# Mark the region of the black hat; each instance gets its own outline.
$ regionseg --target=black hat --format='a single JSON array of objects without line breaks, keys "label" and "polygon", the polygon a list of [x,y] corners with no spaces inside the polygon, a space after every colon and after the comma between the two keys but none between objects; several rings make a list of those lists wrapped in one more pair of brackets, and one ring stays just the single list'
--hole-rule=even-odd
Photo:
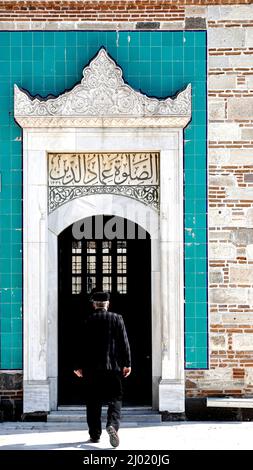
[{"label": "black hat", "polygon": [[109,301],[110,297],[110,294],[106,292],[93,292],[91,296],[91,301],[96,302],[102,302]]}]

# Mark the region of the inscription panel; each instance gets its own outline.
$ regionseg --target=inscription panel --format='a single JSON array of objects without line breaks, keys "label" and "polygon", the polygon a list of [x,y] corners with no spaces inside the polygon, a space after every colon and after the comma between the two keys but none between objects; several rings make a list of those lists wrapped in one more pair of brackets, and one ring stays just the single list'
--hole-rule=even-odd
[{"label": "inscription panel", "polygon": [[144,203],[148,204],[157,209],[159,208],[159,152],[102,152],[90,153],[48,153],[48,160],[49,213],[58,207],[72,199],[91,194],[100,194],[104,193],[119,194],[140,200]]}]

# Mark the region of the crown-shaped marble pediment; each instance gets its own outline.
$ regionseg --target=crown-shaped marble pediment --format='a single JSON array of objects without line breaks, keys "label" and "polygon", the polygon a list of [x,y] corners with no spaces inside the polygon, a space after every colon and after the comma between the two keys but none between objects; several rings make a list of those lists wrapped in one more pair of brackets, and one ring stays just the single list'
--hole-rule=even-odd
[{"label": "crown-shaped marble pediment", "polygon": [[81,82],[68,91],[61,94],[57,97],[49,97],[44,99],[39,97],[32,97],[25,91],[15,85],[14,94],[15,102],[14,106],[15,120],[23,127],[29,127],[32,123],[34,127],[55,126],[63,127],[63,125],[73,127],[91,125],[97,126],[102,125],[109,127],[123,127],[126,118],[133,126],[146,125],[171,127],[176,126],[184,128],[191,118],[191,84],[175,96],[162,99],[151,97],[133,89],[124,81],[121,69],[108,54],[105,49],[101,48],[98,53],[84,69]]}]

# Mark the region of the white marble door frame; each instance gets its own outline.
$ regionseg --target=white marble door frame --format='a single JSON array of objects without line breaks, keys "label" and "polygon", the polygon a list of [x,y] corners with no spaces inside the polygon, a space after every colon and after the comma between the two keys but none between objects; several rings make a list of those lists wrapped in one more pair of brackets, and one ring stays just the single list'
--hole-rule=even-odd
[{"label": "white marble door frame", "polygon": [[[110,129],[92,129],[70,128],[66,129],[44,128],[25,128],[23,133],[24,223],[23,243],[24,249],[24,412],[29,412],[42,410],[49,411],[57,408],[57,379],[58,375],[57,342],[58,297],[57,290],[57,236],[67,227],[74,222],[88,216],[100,214],[111,214],[121,216],[139,224],[151,234],[152,270],[152,348],[153,405],[155,409],[177,412],[184,412],[184,337],[183,246],[183,129],[152,129],[148,128]],[[48,215],[47,152],[112,151],[160,151],[160,212],[143,203],[125,196],[111,195],[92,195],[69,201]]]},{"label": "white marble door frame", "polygon": [[[183,280],[183,129],[191,119],[191,84],[173,98],[159,99],[147,96],[133,89],[124,81],[121,69],[102,47],[83,72],[83,78],[73,89],[53,98],[44,99],[33,97],[15,85],[14,90],[14,113],[16,121],[23,129],[23,189],[24,311],[24,412],[53,410],[57,408],[57,320],[58,316],[57,293],[57,237],[61,231],[77,220],[96,214],[113,214],[125,217],[143,226],[151,234],[152,265],[152,347],[153,407],[162,411],[184,412],[184,303]],[[48,215],[48,188],[47,159],[48,152],[122,152],[155,151],[160,153],[160,212],[137,200],[125,196],[101,195],[86,196],[66,203]]]}]

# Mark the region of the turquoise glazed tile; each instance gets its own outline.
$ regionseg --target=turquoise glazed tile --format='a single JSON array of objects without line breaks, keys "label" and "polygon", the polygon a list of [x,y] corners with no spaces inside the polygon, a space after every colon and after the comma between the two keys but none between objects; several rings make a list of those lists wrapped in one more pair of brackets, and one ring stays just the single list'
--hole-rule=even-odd
[{"label": "turquoise glazed tile", "polygon": [[[187,325],[187,320],[191,318],[195,319],[195,303],[193,302],[189,302],[189,300],[185,306],[186,322]],[[188,331],[187,332],[188,334]]]},{"label": "turquoise glazed tile", "polygon": [[198,293],[197,301],[195,306],[196,318],[200,318],[199,317],[207,319],[206,318],[206,314],[205,310],[206,304],[206,298],[207,294],[204,288],[198,288],[197,291],[201,290]]},{"label": "turquoise glazed tile", "polygon": [[9,288],[2,288],[0,291],[0,298],[1,304],[10,304],[11,302],[11,289]]},{"label": "turquoise glazed tile", "polygon": [[2,334],[11,333],[12,330],[11,325],[11,320],[6,318],[2,318],[0,324],[1,332]]},{"label": "turquoise glazed tile", "polygon": [[151,36],[150,32],[141,32],[140,35],[140,46],[146,47],[150,47],[151,37]]},{"label": "turquoise glazed tile", "polygon": [[201,333],[201,332],[205,333],[206,336],[207,326],[207,318],[203,317],[198,317],[197,319],[196,317],[196,321],[198,328],[199,332]]},{"label": "turquoise glazed tile", "polygon": [[185,327],[189,333],[195,332],[196,328],[196,322],[195,318],[190,318],[192,317],[188,318],[187,318],[185,322]]},{"label": "turquoise glazed tile", "polygon": [[195,333],[189,332],[188,331],[188,335],[187,333],[185,343],[186,349],[190,348],[191,349],[196,347],[196,337]]},{"label": "turquoise glazed tile", "polygon": [[[10,369],[12,368],[11,359],[11,354],[12,350],[8,345],[8,348],[3,348],[5,347],[1,346],[1,369]],[[19,366],[18,368],[20,368]]]},{"label": "turquoise glazed tile", "polygon": [[11,42],[11,33],[9,32],[2,32],[1,34],[0,43],[0,47],[2,47],[2,46],[6,47],[10,46]]},{"label": "turquoise glazed tile", "polygon": [[20,334],[21,331],[22,333],[22,323],[21,319],[13,319],[11,322],[11,329],[13,332],[14,333]]},{"label": "turquoise glazed tile", "polygon": [[161,33],[159,32],[154,32],[151,36],[151,46],[156,46],[160,48],[161,48],[161,42],[162,44],[161,37]]},{"label": "turquoise glazed tile", "polygon": [[[69,31],[25,32],[16,32],[0,32],[0,100],[1,104],[0,127],[0,172],[2,176],[2,190],[0,194],[0,242],[6,253],[6,259],[0,254],[0,317],[6,320],[2,331],[0,323],[0,337],[5,336],[4,342],[0,342],[0,368],[22,368],[21,325],[22,290],[22,218],[22,167],[21,130],[13,121],[13,87],[14,82],[33,93],[44,97],[50,94],[57,95],[67,89],[71,89],[82,77],[82,69],[103,45],[122,68],[125,80],[132,86],[151,96],[164,97],[173,95],[188,84],[192,82],[193,107],[192,120],[184,133],[184,171],[185,183],[184,187],[185,235],[185,339],[186,345],[185,354],[186,368],[204,368],[208,366],[207,357],[207,313],[206,268],[207,264],[206,235],[206,41],[206,33],[201,31],[163,31],[91,31]],[[13,323],[11,331],[5,331],[10,318],[19,320]],[[4,262],[1,270],[1,262],[4,258]]]},{"label": "turquoise glazed tile", "polygon": [[[11,306],[11,318],[13,319],[17,319],[21,320],[22,316],[22,308],[19,303],[15,303],[13,302]],[[13,291],[12,289],[11,296],[13,297],[14,295]]]},{"label": "turquoise glazed tile", "polygon": [[22,348],[12,348],[11,355],[11,361],[12,369],[19,369],[22,362]]},{"label": "turquoise glazed tile", "polygon": [[12,291],[12,302],[18,303],[21,302],[22,298],[22,289],[20,288],[13,288]]}]

